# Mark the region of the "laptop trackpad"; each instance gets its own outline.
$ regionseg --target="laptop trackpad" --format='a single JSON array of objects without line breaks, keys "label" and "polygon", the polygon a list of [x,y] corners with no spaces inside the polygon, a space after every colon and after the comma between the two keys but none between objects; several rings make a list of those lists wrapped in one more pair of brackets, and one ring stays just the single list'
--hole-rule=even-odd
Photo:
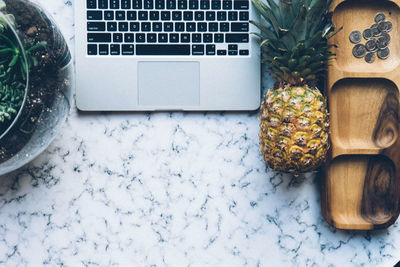
[{"label": "laptop trackpad", "polygon": [[138,99],[139,105],[143,105],[160,106],[161,108],[164,106],[190,106],[199,105],[200,77],[200,66],[199,62],[138,62]]}]

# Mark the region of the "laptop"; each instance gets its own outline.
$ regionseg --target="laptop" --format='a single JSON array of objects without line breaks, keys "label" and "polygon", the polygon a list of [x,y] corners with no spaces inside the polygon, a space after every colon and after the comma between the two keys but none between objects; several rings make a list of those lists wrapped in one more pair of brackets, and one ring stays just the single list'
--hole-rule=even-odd
[{"label": "laptop", "polygon": [[77,0],[75,4],[76,72],[76,101],[78,109],[85,111],[140,111],[173,110],[256,110],[260,105],[260,57],[259,46],[255,37],[250,33],[257,30],[249,21],[257,14],[250,1],[234,0]]}]

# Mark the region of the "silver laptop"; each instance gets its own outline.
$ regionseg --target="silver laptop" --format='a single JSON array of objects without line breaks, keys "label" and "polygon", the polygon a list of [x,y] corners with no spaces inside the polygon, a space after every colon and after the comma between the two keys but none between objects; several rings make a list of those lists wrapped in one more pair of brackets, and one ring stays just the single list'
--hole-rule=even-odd
[{"label": "silver laptop", "polygon": [[256,15],[250,1],[228,0],[76,0],[75,5],[76,59],[76,94],[77,106],[80,110],[91,111],[196,110],[256,110],[260,104],[260,58],[258,44],[255,37],[250,33],[256,30],[249,21]]}]

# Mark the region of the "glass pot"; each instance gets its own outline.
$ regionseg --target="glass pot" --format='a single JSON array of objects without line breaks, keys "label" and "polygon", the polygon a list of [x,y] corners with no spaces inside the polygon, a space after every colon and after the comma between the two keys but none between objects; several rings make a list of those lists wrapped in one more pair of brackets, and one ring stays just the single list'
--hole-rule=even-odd
[{"label": "glass pot", "polygon": [[69,113],[71,95],[73,83],[73,66],[70,51],[60,31],[50,16],[41,9],[39,5],[29,0],[0,0],[0,175],[10,172],[29,162],[47,148],[58,132]]}]

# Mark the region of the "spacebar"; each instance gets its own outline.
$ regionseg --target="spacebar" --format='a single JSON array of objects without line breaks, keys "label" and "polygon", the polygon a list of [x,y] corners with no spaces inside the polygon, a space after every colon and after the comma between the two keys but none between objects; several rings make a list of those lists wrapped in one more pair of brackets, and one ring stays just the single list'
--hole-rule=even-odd
[{"label": "spacebar", "polygon": [[153,45],[141,44],[137,44],[136,47],[136,55],[190,55],[190,45]]}]

